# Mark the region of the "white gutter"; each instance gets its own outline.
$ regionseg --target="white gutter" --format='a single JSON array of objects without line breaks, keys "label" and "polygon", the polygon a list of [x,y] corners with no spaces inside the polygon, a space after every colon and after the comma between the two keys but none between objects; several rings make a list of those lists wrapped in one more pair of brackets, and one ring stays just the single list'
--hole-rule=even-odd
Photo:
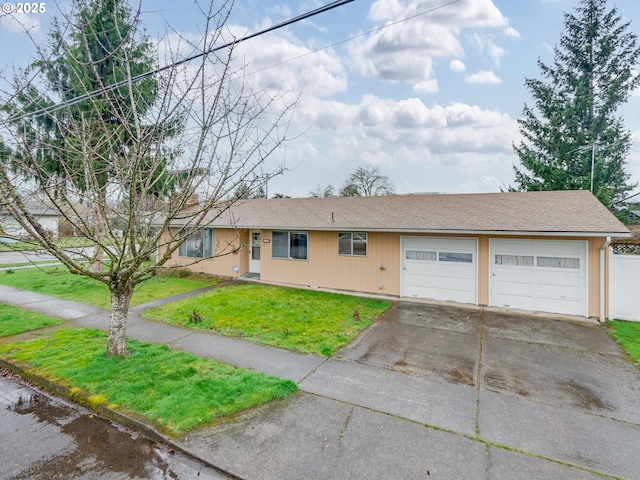
[{"label": "white gutter", "polygon": [[599,320],[601,323],[606,320],[605,315],[606,282],[605,269],[605,255],[608,254],[608,248],[611,242],[611,237],[607,236],[605,242],[600,249],[600,315]]}]

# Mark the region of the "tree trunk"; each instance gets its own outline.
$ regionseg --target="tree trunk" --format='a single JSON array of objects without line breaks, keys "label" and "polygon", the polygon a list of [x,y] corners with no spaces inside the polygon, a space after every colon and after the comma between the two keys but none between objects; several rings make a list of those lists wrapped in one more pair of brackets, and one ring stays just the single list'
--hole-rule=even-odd
[{"label": "tree trunk", "polygon": [[100,247],[105,235],[107,221],[101,208],[101,206],[106,205],[106,200],[102,200],[102,203],[98,202],[94,207],[94,215],[95,227],[94,238],[96,241],[92,268],[94,272],[102,272],[103,266],[104,250]]},{"label": "tree trunk", "polygon": [[131,285],[124,289],[112,289],[111,294],[111,309],[107,347],[107,357],[120,356],[128,356],[126,331],[127,325],[130,300],[133,293],[133,286]]}]

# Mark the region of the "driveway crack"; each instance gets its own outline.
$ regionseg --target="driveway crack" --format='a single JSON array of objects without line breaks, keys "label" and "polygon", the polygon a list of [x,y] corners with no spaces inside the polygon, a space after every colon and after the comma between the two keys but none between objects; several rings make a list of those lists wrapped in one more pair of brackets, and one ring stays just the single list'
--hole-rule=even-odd
[{"label": "driveway crack", "polygon": [[484,308],[481,313],[480,321],[479,338],[479,349],[477,366],[476,377],[477,394],[476,403],[476,410],[475,429],[476,437],[479,438],[480,436],[480,427],[479,423],[480,407],[481,374],[482,366],[483,345],[483,341],[485,330],[485,319],[486,313]]},{"label": "driveway crack", "polygon": [[347,415],[346,416],[344,423],[338,438],[338,439],[340,443],[347,430],[354,410],[354,408],[352,405]]}]

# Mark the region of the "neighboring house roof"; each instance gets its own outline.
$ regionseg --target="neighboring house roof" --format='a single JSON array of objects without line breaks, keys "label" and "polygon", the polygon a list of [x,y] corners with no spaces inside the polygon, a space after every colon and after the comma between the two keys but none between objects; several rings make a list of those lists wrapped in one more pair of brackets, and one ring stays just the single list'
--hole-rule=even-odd
[{"label": "neighboring house roof", "polygon": [[628,226],[628,228],[631,232],[631,238],[627,237],[622,238],[618,237],[612,239],[612,243],[636,244],[640,244],[640,225],[634,225],[632,226]]},{"label": "neighboring house roof", "polygon": [[[589,191],[553,191],[549,192],[519,192],[470,194],[396,195],[373,197],[351,197],[260,199],[244,200],[236,204],[217,218],[214,211],[209,216],[211,227],[234,227],[246,229],[345,230],[450,233],[540,234],[566,236],[630,236],[628,229],[620,222]],[[182,222],[172,222],[173,226],[185,226]]]},{"label": "neighboring house roof", "polygon": [[[60,213],[55,207],[49,206],[45,204],[40,202],[30,201],[26,201],[25,204],[29,213],[35,216],[45,217],[43,216],[59,217]],[[0,210],[0,215],[10,215],[10,213],[5,210]]]}]

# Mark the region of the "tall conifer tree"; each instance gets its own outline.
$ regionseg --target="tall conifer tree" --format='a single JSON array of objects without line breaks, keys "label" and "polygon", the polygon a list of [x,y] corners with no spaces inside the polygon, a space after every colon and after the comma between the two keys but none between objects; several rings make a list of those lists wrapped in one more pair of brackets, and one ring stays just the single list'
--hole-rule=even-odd
[{"label": "tall conifer tree", "polygon": [[631,147],[631,137],[617,111],[640,82],[640,77],[633,71],[640,57],[640,49],[637,45],[637,36],[629,31],[630,22],[623,22],[615,8],[609,9],[606,0],[581,0],[573,13],[565,13],[565,29],[554,51],[554,61],[550,66],[538,60],[543,79],[526,79],[525,84],[535,101],[535,108],[525,105],[522,116],[518,121],[523,139],[515,148],[522,166],[514,166],[517,188],[525,191],[548,190],[590,189],[602,203],[611,208],[625,196],[634,186],[625,170],[625,159]]}]

